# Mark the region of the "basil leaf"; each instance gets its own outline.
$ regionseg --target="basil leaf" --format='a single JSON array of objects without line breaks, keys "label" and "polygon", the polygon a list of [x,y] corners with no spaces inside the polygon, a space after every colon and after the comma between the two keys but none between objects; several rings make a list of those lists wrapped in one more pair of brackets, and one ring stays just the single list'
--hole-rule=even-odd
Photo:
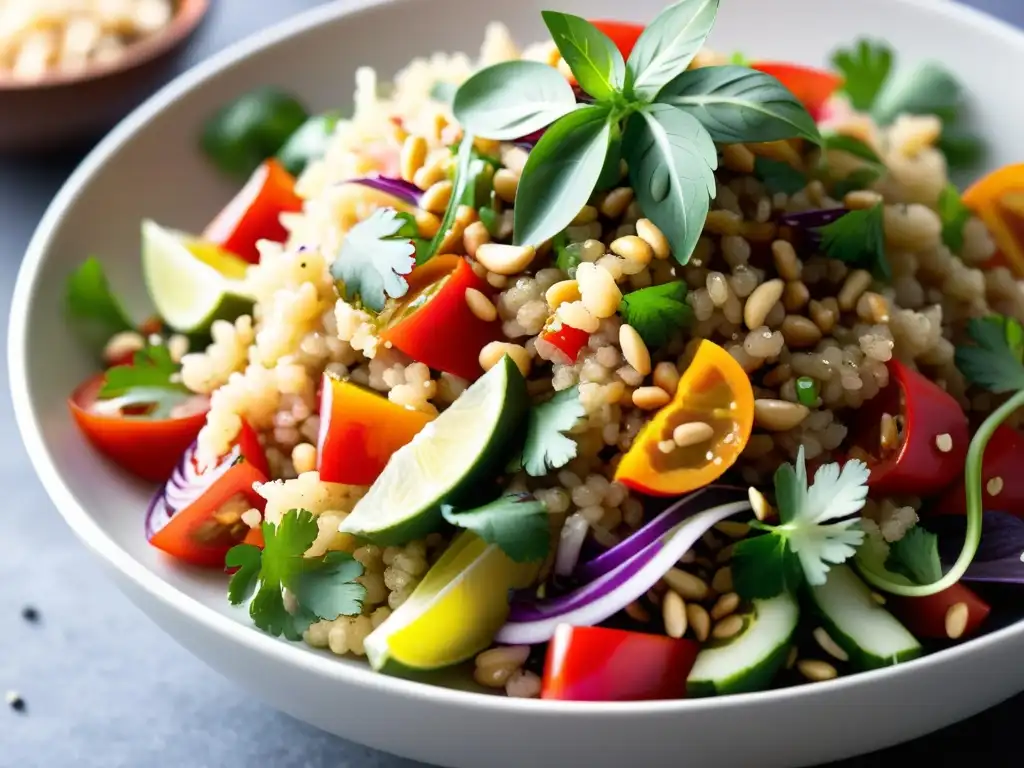
[{"label": "basil leaf", "polygon": [[683,72],[667,84],[658,95],[658,102],[673,105],[691,114],[699,120],[715,141],[720,143],[767,142],[799,137],[819,144],[821,140],[815,121],[798,99],[775,78],[759,71],[737,66],[717,66]]},{"label": "basil leaf", "polygon": [[542,16],[559,51],[580,85],[586,93],[598,100],[608,100],[625,86],[625,63],[619,50],[607,36],[588,21],[578,16],[552,11],[542,11]]},{"label": "basil leaf", "polygon": [[884,162],[870,146],[858,138],[843,134],[829,134],[823,137],[825,150],[844,152],[873,165],[884,169]]},{"label": "basil leaf", "polygon": [[716,190],[714,171],[717,167],[717,151],[710,135],[695,117],[670,105],[653,104],[629,119],[623,145],[626,149],[631,182],[642,210],[659,227],[669,240],[675,257],[681,264],[686,264],[697,242]]},{"label": "basil leaf", "polygon": [[553,237],[568,226],[590,198],[600,177],[609,148],[612,130],[609,108],[598,105],[583,106],[559,120],[547,129],[530,154],[521,176],[514,207],[514,238],[516,244],[538,245]]},{"label": "basil leaf", "polygon": [[955,119],[961,102],[962,88],[954,76],[936,62],[925,62],[915,68],[904,70],[888,80],[878,95],[870,114],[881,125],[890,125],[900,114],[935,114],[945,123]]},{"label": "basil leaf", "polygon": [[631,53],[627,63],[626,92],[647,100],[653,100],[663,86],[673,79],[679,72],[685,70],[703,45],[714,23],[720,0],[681,0],[663,10],[644,30]]},{"label": "basil leaf", "polygon": [[522,60],[504,62],[480,70],[460,86],[453,99],[453,113],[465,131],[480,137],[495,140],[512,140],[542,129],[576,108],[576,97],[567,80],[554,68],[539,62]]}]

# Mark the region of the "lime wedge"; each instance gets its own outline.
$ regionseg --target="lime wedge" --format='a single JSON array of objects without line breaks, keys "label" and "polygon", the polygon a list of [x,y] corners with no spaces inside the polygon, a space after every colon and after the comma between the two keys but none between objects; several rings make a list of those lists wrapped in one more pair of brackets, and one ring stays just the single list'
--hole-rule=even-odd
[{"label": "lime wedge", "polygon": [[524,377],[507,355],[465,391],[450,407],[429,423],[409,442],[392,455],[384,470],[340,527],[341,532],[355,535],[380,545],[401,544],[424,536],[441,526],[440,504],[458,504],[474,491],[490,481],[504,469],[518,441],[528,408],[528,398]]},{"label": "lime wedge", "polygon": [[142,264],[147,289],[161,318],[173,329],[184,334],[204,333],[216,319],[232,320],[252,310],[253,300],[246,292],[244,282],[247,262],[214,245],[184,233],[164,228],[149,219],[142,223]]},{"label": "lime wedge", "polygon": [[495,545],[490,545],[469,531],[461,533],[428,572],[409,598],[382,624],[365,639],[365,649],[371,665],[379,670],[392,664],[415,670],[432,670],[460,663],[487,648],[505,621],[509,612],[508,591],[527,587],[536,578],[539,563],[516,564]]}]

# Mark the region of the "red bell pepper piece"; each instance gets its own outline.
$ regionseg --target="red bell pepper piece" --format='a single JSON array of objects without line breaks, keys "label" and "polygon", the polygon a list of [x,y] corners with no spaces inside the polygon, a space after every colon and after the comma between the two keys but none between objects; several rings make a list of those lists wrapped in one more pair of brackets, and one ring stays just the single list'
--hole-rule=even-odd
[{"label": "red bell pepper piece", "polygon": [[473,381],[484,373],[479,363],[479,354],[484,345],[502,338],[500,320],[485,321],[475,315],[466,302],[466,292],[473,287],[486,295],[492,292],[488,284],[474,273],[468,261],[456,255],[435,257],[409,274],[409,292],[387,312],[381,339],[428,367]]},{"label": "red bell pepper piece", "polygon": [[[984,451],[981,478],[984,509],[1004,512],[1024,518],[1024,435],[1010,427],[1001,424],[994,432]],[[966,515],[966,489],[963,476],[934,503],[927,508],[929,513]],[[998,491],[994,496],[992,490]]]},{"label": "red bell pepper piece", "polygon": [[[857,419],[860,431],[853,443],[867,452],[870,475],[868,484],[873,494],[880,496],[900,495],[933,496],[962,475],[970,439],[967,418],[954,398],[926,377],[895,360],[888,362],[890,385],[863,407],[863,419]],[[904,429],[901,441],[890,454],[880,455],[880,421],[883,413],[902,416]],[[939,436],[948,436],[952,447],[947,451],[940,450]]]},{"label": "red bell pepper piece", "polygon": [[[975,633],[991,611],[989,604],[963,583],[959,582],[941,592],[922,597],[887,596],[887,605],[917,638],[940,639],[964,639]],[[967,607],[966,628],[955,638],[949,638],[948,629],[954,628],[956,624],[955,616],[951,616],[947,627],[947,617],[953,607],[961,603]]]},{"label": "red bell pepper piece", "polygon": [[645,29],[644,25],[629,22],[606,20],[595,20],[590,23],[611,39],[622,55],[624,60],[628,59],[640,36]]},{"label": "red bell pepper piece", "polygon": [[825,105],[829,100],[842,86],[844,82],[843,78],[835,73],[795,64],[776,62],[757,62],[750,64],[752,68],[776,78],[801,102],[816,121],[822,118]]},{"label": "red bell pepper piece", "polygon": [[587,344],[590,337],[589,333],[564,324],[555,317],[546,324],[539,339],[554,346],[562,356],[554,362],[566,365],[573,365],[578,358],[580,352]]},{"label": "red bell pepper piece", "polygon": [[557,627],[549,645],[544,672],[541,698],[580,701],[635,701],[685,698],[686,682],[700,649],[699,644],[687,639],[676,639],[665,636],[598,627],[576,627],[565,624]]},{"label": "red bell pepper piece", "polygon": [[295,180],[276,159],[268,159],[258,168],[244,187],[204,231],[203,239],[213,243],[249,262],[255,264],[259,262],[259,253],[255,243],[264,239],[282,243],[287,237],[287,231],[280,220],[281,213],[302,211],[303,200],[295,193]]},{"label": "red bell pepper piece", "polygon": [[376,393],[325,373],[322,388],[318,450],[318,466],[321,481],[357,485],[371,485],[381,473],[394,452],[408,443],[433,417],[429,414],[401,406]]}]

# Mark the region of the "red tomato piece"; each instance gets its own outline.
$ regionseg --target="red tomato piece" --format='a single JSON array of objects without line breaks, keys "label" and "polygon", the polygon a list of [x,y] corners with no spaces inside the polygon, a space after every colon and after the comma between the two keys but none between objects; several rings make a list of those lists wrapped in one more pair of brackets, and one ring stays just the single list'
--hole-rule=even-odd
[{"label": "red tomato piece", "polygon": [[606,20],[595,20],[590,23],[610,38],[622,55],[623,59],[627,60],[645,28],[643,25],[629,22]]},{"label": "red tomato piece", "polygon": [[778,62],[758,62],[751,64],[752,68],[776,78],[801,102],[816,121],[822,118],[825,105],[834,94],[842,87],[844,80],[840,75],[827,71],[795,64]]},{"label": "red tomato piece", "polygon": [[563,357],[556,361],[567,365],[575,364],[580,352],[587,344],[590,337],[589,333],[564,324],[556,319],[552,319],[545,327],[541,335],[541,340],[554,346]]},{"label": "red tomato piece", "polygon": [[[963,583],[957,583],[941,592],[924,597],[887,596],[887,605],[916,637],[931,639],[965,639],[975,633],[991,611],[989,604]],[[959,634],[950,638],[949,630]],[[966,620],[963,614],[966,609]]]},{"label": "red tomato piece", "polygon": [[[1024,435],[1008,426],[1002,424],[994,432],[984,451],[982,469],[982,497],[985,510],[1005,512],[1024,518],[1024,447]],[[927,511],[936,514],[966,515],[966,489],[963,476],[944,493]]]},{"label": "red tomato piece", "polygon": [[168,478],[181,456],[195,440],[206,419],[206,410],[180,418],[162,419],[128,418],[123,416],[97,413],[93,408],[104,383],[105,374],[101,373],[88,380],[76,389],[69,400],[69,407],[74,420],[85,437],[95,448],[130,473],[144,480],[155,483],[162,482]]},{"label": "red tomato piece", "polygon": [[204,231],[203,239],[213,243],[249,262],[255,264],[259,262],[259,253],[255,244],[262,239],[283,243],[287,236],[287,232],[280,220],[281,213],[297,212],[302,209],[303,201],[295,192],[295,180],[277,160],[269,159],[258,168],[243,188]]},{"label": "red tomato piece", "polygon": [[409,293],[388,310],[381,339],[427,366],[472,381],[484,373],[479,363],[479,354],[484,345],[502,338],[500,320],[486,321],[476,316],[467,304],[466,293],[471,287],[487,295],[493,291],[484,280],[475,274],[468,261],[458,256],[447,255],[435,257],[409,274]]},{"label": "red tomato piece", "polygon": [[557,627],[548,649],[544,673],[541,698],[580,701],[635,701],[685,698],[686,694],[686,680],[700,650],[699,644],[687,639],[676,639],[665,636],[598,627],[576,627],[565,624]]}]

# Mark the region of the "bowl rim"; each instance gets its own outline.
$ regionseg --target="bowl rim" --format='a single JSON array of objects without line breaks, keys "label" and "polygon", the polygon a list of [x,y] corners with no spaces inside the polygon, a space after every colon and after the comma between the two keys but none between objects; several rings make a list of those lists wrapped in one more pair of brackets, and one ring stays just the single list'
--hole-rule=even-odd
[{"label": "bowl rim", "polygon": [[35,80],[24,80],[0,71],[0,94],[33,92],[96,81],[111,77],[137,68],[158,58],[184,43],[197,29],[212,8],[212,0],[180,0],[169,23],[162,29],[127,46],[123,55],[111,62],[90,65],[79,71],[71,73],[52,71]]},{"label": "bowl rim", "polygon": [[[81,196],[95,174],[117,155],[120,147],[181,96],[209,82],[224,70],[281,42],[302,35],[319,26],[363,14],[376,8],[428,0],[350,0],[312,8],[238,41],[177,77],[130,114],[89,153],[51,202],[32,237],[19,270],[12,299],[8,336],[8,370],[16,422],[33,466],[51,501],[79,539],[120,573],[166,607],[217,634],[282,664],[345,685],[447,706],[576,718],[607,718],[643,714],[683,714],[696,710],[725,710],[752,705],[779,706],[797,699],[829,699],[846,691],[895,680],[949,660],[958,659],[1014,639],[1024,642],[1024,620],[955,646],[902,664],[808,685],[718,697],[634,702],[581,702],[512,698],[466,691],[380,673],[361,663],[344,663],[299,643],[288,643],[240,623],[169,584],[117,544],[77,500],[59,473],[33,408],[26,361],[30,344],[29,312],[54,234],[65,212]],[[1024,31],[984,12],[955,3],[932,0],[888,0],[974,29],[1024,50]]]}]

